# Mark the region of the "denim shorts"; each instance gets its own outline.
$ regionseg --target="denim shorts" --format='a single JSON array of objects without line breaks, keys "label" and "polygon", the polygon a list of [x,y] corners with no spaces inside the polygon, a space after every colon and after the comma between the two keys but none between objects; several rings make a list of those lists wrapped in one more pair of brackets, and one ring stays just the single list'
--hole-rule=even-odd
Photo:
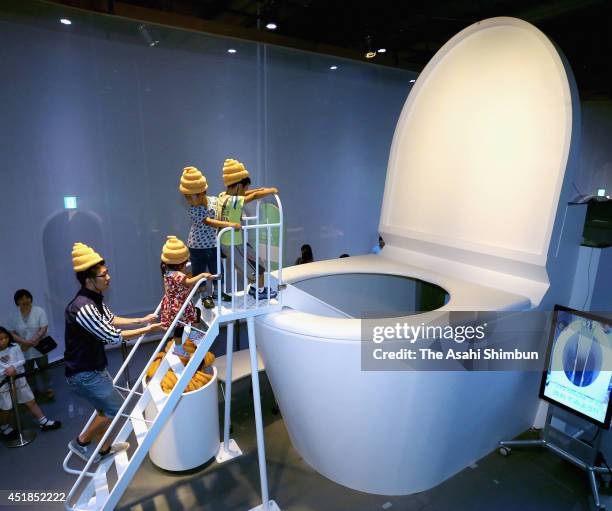
[{"label": "denim shorts", "polygon": [[69,386],[76,394],[90,403],[100,414],[110,418],[114,417],[123,403],[123,397],[114,386],[112,378],[106,369],[101,371],[90,371],[80,372],[66,378]]},{"label": "denim shorts", "polygon": [[194,276],[200,273],[207,272],[213,274],[217,274],[217,250],[215,246],[211,248],[197,249],[189,248],[192,272]]}]

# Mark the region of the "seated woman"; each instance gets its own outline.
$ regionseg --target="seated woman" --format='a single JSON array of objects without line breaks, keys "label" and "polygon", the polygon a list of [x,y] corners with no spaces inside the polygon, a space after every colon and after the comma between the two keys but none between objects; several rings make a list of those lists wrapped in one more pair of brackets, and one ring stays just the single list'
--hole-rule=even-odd
[{"label": "seated woman", "polygon": [[[21,349],[16,345],[10,332],[5,328],[0,326],[0,382],[11,376],[17,376],[25,362]],[[36,402],[25,377],[15,379],[17,403],[25,405],[38,420],[40,429],[44,431],[59,429],[61,425],[60,421],[55,421],[47,418]],[[13,407],[11,398],[9,382],[5,382],[0,387],[0,430],[3,439],[8,440],[16,438],[17,432],[10,426],[8,412]]]}]

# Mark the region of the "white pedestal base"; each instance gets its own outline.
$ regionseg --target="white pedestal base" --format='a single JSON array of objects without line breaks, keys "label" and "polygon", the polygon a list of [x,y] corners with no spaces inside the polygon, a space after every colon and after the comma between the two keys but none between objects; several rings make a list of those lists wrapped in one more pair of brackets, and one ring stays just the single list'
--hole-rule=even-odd
[{"label": "white pedestal base", "polygon": [[243,454],[237,443],[236,443],[234,439],[230,439],[228,445],[228,450],[224,450],[224,442],[221,442],[218,452],[215,457],[218,464],[220,464],[240,456]]},{"label": "white pedestal base", "polygon": [[[149,451],[149,457],[156,466],[168,471],[181,471],[190,470],[204,464],[214,456],[218,449],[219,434],[217,371],[213,367],[213,378],[204,386],[197,390],[183,394],[169,419],[162,429]],[[157,415],[157,408],[152,400],[145,409],[145,418],[152,421]]]},{"label": "white pedestal base", "polygon": [[[268,510],[271,511],[281,511],[281,510],[274,500],[270,500],[269,503]],[[249,511],[264,511],[264,507],[263,504],[260,505],[250,509]]]}]

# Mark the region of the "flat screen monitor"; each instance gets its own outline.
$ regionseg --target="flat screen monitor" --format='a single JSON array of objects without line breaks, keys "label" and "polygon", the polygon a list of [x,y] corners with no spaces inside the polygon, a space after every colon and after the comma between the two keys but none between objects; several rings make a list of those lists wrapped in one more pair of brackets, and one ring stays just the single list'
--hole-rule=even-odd
[{"label": "flat screen monitor", "polygon": [[573,413],[605,429],[609,429],[612,416],[612,409],[610,405],[610,393],[612,386],[612,318],[607,318],[557,305],[554,310],[547,349],[546,364],[540,389],[540,398]]}]

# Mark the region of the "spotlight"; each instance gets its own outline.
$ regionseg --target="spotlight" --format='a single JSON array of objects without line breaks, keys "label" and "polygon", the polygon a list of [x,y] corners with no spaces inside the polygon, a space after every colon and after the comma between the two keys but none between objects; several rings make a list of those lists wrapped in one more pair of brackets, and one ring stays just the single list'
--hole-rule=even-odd
[{"label": "spotlight", "polygon": [[70,20],[66,18],[63,18],[59,20],[60,22],[61,23],[65,25],[70,25],[72,24],[71,20]]},{"label": "spotlight", "polygon": [[386,48],[379,48],[377,51],[377,53],[386,53],[387,49],[386,51]]},{"label": "spotlight", "polygon": [[272,22],[270,22],[266,24],[266,29],[271,30],[276,30],[278,28],[276,23]]},{"label": "spotlight", "polygon": [[377,56],[375,55],[377,54],[375,50],[373,50],[372,41],[372,37],[373,36],[370,35],[366,36],[366,45],[365,58],[367,59],[371,59]]},{"label": "spotlight", "polygon": [[152,47],[156,46],[159,42],[159,40],[153,38],[144,24],[138,25],[138,29],[148,46]]},{"label": "spotlight", "polygon": [[338,68],[338,66],[334,65],[333,65],[328,69],[333,70],[337,70]]},{"label": "spotlight", "polygon": [[409,79],[409,83],[415,83],[415,79],[411,79],[410,81]]},{"label": "spotlight", "polygon": [[228,53],[233,54],[237,53],[237,50],[233,48],[229,48],[227,51]]}]

